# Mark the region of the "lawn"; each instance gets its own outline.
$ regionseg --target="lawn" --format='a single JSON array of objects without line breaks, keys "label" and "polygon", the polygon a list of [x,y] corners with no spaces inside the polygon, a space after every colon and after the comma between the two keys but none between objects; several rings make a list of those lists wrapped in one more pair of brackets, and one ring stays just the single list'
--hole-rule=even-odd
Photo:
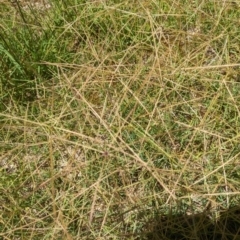
[{"label": "lawn", "polygon": [[240,235],[240,90],[240,1],[188,0],[161,1],[153,0],[93,0],[5,1],[0,1],[0,238],[6,240],[78,239],[95,240],[141,239],[145,240],[158,239],[239,239]]}]

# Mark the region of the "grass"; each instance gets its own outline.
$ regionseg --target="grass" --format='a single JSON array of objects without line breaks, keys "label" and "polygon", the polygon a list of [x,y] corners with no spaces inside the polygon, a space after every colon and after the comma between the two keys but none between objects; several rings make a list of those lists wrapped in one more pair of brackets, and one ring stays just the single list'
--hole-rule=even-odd
[{"label": "grass", "polygon": [[5,239],[203,239],[239,239],[239,179],[239,140],[240,134],[239,27],[240,12],[237,1],[127,1],[110,0],[106,1],[69,1],[51,1],[49,5],[30,5],[23,1],[3,2],[0,7],[0,52],[1,56],[0,79],[0,172],[0,238]]}]

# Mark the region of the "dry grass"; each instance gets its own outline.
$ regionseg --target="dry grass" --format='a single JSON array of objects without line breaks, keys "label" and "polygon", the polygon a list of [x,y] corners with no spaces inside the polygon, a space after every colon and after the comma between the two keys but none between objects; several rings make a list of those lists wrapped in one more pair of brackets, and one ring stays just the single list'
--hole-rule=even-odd
[{"label": "dry grass", "polygon": [[1,28],[5,31],[0,36],[0,50],[3,57],[3,63],[0,69],[1,76],[0,151],[0,201],[1,205],[0,226],[0,236],[4,239],[201,239],[238,239],[239,212],[237,208],[239,199],[239,89],[239,39],[236,25],[240,14],[232,2],[211,2],[203,1],[198,5],[184,1],[162,2],[148,1],[138,2],[128,1],[124,4],[117,1],[69,1],[65,4],[52,0],[51,7],[44,14],[35,9],[26,10],[23,6],[18,8],[6,5],[1,6]]}]

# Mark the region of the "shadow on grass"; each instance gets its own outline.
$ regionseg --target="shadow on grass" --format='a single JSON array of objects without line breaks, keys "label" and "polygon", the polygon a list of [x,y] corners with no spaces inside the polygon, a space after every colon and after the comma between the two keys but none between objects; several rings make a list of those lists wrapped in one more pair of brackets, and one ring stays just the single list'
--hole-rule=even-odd
[{"label": "shadow on grass", "polygon": [[152,222],[149,233],[147,234],[146,239],[151,240],[188,240],[186,239],[197,240],[240,240],[240,206],[238,206],[222,212],[219,218],[215,222],[210,219],[209,212],[206,212],[189,216],[190,215],[178,215],[176,216],[172,215],[157,217]]}]

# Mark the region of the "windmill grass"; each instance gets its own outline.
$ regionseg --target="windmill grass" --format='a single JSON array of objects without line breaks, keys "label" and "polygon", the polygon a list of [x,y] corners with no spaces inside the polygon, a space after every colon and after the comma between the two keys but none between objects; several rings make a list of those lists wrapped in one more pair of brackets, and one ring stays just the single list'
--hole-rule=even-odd
[{"label": "windmill grass", "polygon": [[0,76],[1,80],[0,95],[0,194],[0,238],[7,239],[213,239],[238,239],[239,213],[236,209],[239,204],[239,135],[240,125],[239,116],[240,91],[239,70],[239,42],[238,25],[240,14],[236,1],[201,1],[197,2],[181,1],[100,1],[66,0],[36,5],[23,1],[3,2],[0,7],[0,47],[1,59]]}]

